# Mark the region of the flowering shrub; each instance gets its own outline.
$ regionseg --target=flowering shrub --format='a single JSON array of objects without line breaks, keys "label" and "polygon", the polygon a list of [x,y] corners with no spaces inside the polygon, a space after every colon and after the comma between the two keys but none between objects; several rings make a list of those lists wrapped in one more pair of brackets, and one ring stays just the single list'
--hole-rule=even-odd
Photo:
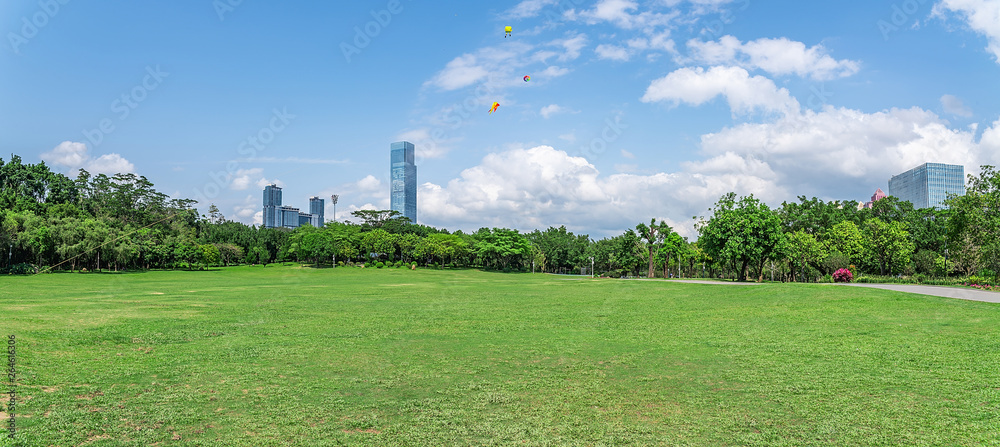
[{"label": "flowering shrub", "polygon": [[988,291],[1000,291],[1000,286],[995,286],[987,284],[983,284],[964,282],[962,285]]},{"label": "flowering shrub", "polygon": [[842,268],[833,273],[833,278],[835,282],[851,282],[853,279],[853,275],[849,269]]}]

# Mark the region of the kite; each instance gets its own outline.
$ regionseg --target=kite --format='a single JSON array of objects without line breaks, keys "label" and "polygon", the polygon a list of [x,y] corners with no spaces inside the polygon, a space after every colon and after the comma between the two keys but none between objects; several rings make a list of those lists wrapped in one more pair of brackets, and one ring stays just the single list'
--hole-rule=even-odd
[{"label": "kite", "polygon": [[512,31],[512,27],[510,26],[506,26],[504,30],[505,30],[505,38],[509,36],[511,36]]},{"label": "kite", "polygon": [[500,104],[497,102],[493,102],[493,103],[489,112],[489,114],[491,114],[495,111],[496,111]]},{"label": "kite", "polygon": [[531,79],[530,75],[525,75],[523,78],[524,82],[529,82]]}]

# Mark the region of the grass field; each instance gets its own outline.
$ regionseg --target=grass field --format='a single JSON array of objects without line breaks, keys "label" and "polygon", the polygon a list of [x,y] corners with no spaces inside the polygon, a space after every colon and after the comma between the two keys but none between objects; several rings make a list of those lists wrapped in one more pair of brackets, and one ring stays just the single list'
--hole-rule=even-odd
[{"label": "grass field", "polygon": [[20,386],[17,426],[23,446],[106,446],[561,445],[619,446],[998,445],[1000,438],[1000,305],[866,289],[803,284],[738,286],[566,278],[544,275],[422,270],[318,269],[272,266],[196,272],[156,272],[121,274],[56,274],[27,277],[0,277],[0,335],[16,334]]}]

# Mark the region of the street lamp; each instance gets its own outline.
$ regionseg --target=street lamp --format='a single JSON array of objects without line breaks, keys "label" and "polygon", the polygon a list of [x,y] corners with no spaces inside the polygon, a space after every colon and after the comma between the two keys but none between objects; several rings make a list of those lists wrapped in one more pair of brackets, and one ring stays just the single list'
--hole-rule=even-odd
[{"label": "street lamp", "polygon": [[592,256],[590,257],[591,265],[591,275],[593,279],[594,277],[594,257]]}]

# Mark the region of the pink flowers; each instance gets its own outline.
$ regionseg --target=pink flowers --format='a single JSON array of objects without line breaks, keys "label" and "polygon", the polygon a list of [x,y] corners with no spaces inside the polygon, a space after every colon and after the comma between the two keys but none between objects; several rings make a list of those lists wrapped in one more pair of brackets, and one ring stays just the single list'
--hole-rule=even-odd
[{"label": "pink flowers", "polygon": [[996,286],[987,284],[969,283],[962,283],[962,285],[988,291],[1000,291],[1000,286]]},{"label": "pink flowers", "polygon": [[832,275],[835,282],[851,282],[853,279],[853,275],[850,270],[844,268],[839,269]]}]

